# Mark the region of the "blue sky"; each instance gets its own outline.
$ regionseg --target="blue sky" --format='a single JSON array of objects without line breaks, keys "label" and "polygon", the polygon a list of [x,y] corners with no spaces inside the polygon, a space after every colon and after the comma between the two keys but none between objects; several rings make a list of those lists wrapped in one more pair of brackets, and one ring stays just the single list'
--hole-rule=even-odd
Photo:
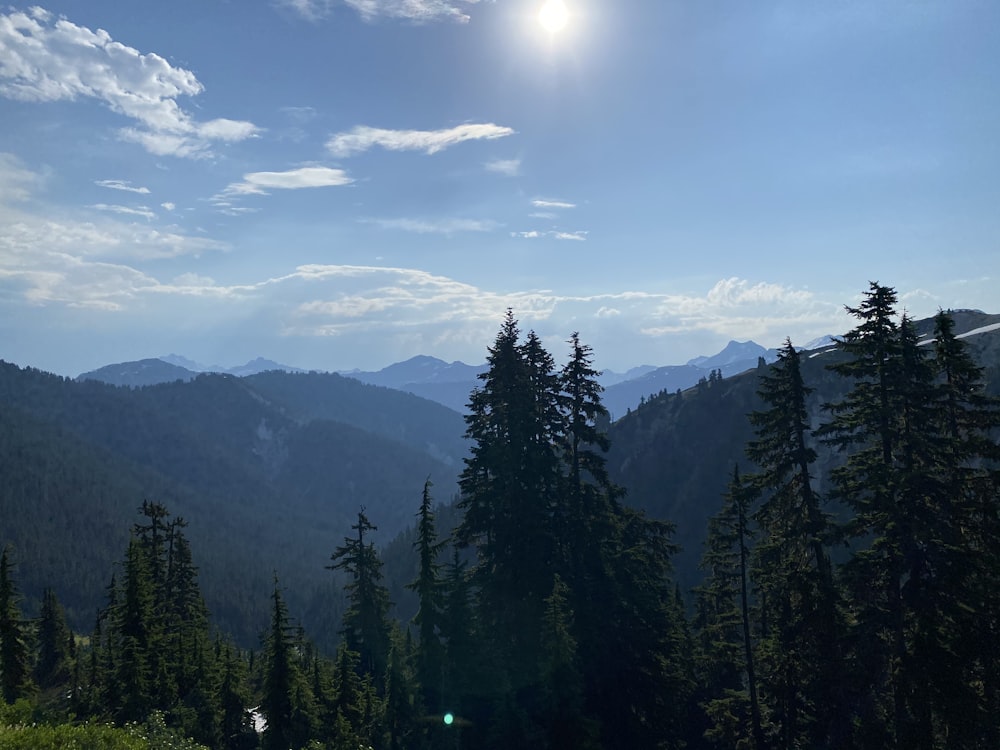
[{"label": "blue sky", "polygon": [[982,2],[564,0],[569,21],[556,33],[537,22],[543,0],[176,0],[171,3],[90,1],[0,7],[0,358],[70,375],[111,362],[177,353],[208,363],[235,365],[259,355],[309,369],[375,369],[418,353],[481,362],[508,306],[562,358],[565,339],[577,329],[603,368],[675,363],[720,350],[729,339],[800,343],[850,326],[843,311],[874,279],[897,287],[902,305],[918,318],[952,306],[1000,311],[1000,3]]}]

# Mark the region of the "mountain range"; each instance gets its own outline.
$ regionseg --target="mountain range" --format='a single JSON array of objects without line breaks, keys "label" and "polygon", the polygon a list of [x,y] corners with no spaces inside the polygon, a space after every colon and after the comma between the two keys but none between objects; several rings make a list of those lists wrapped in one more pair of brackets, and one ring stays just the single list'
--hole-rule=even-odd
[{"label": "mountain range", "polygon": [[[605,390],[604,402],[613,418],[619,417],[648,397],[661,392],[689,388],[716,369],[725,376],[755,367],[760,356],[770,363],[776,357],[776,349],[766,349],[752,341],[730,341],[723,350],[713,355],[694,358],[684,365],[665,366],[641,365],[622,373],[603,371],[599,379]],[[459,361],[447,362],[432,356],[419,355],[376,371],[342,370],[338,374],[369,384],[404,391],[441,404],[458,412],[465,412],[470,392],[479,385],[479,375],[487,370],[487,364],[471,365]],[[243,377],[269,371],[304,372],[299,369],[260,357],[238,367],[205,366],[179,355],[172,354],[157,358],[112,364],[78,375],[78,380],[97,380],[111,385],[137,387],[179,381],[190,381],[200,373],[213,372]]]},{"label": "mountain range", "polygon": [[[286,372],[268,365],[265,372],[243,376],[190,370],[173,358],[118,366],[117,374],[132,373],[132,387],[114,386],[83,376],[75,381],[0,361],[0,546],[13,545],[26,611],[34,611],[45,586],[54,586],[78,632],[90,629],[143,498],[159,501],[186,520],[205,595],[217,626],[252,647],[267,620],[268,595],[276,573],[286,589],[289,607],[322,645],[335,639],[342,605],[338,580],[325,567],[362,507],[379,528],[374,540],[384,549],[386,579],[403,620],[412,615],[413,597],[404,587],[414,576],[412,524],[424,482],[431,478],[442,535],[455,522],[456,479],[468,450],[463,417],[453,409],[396,387],[407,383],[465,388],[480,368],[426,357],[399,363],[377,373]],[[675,524],[677,578],[685,591],[695,584],[708,518],[715,512],[735,463],[752,472],[742,450],[753,432],[745,415],[761,406],[756,395],[758,373],[775,354],[750,342],[733,342],[716,355],[671,367],[636,367],[632,377],[608,385],[608,403],[622,393],[624,405],[609,429],[608,467],[613,480],[626,490],[625,502]],[[956,310],[955,326],[985,370],[989,392],[1000,396],[1000,315]],[[814,391],[809,406],[815,426],[824,421],[823,403],[841,398],[847,385],[825,367],[840,355],[825,341],[803,357],[803,376]],[[838,456],[819,445],[816,478],[820,493]],[[140,375],[177,374],[170,382],[139,386]],[[930,321],[916,323],[929,344]],[[360,377],[381,377],[380,385],[361,382]]]}]

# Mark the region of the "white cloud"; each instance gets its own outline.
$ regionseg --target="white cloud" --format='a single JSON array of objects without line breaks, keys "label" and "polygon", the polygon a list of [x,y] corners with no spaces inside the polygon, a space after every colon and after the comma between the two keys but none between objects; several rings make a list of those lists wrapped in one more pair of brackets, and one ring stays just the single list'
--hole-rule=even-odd
[{"label": "white cloud", "polygon": [[564,201],[558,200],[542,199],[541,198],[530,201],[532,205],[538,208],[546,208],[569,209],[575,208],[576,204]]},{"label": "white cloud", "polygon": [[485,170],[511,177],[520,175],[521,159],[508,159],[506,160],[495,160],[485,163]]},{"label": "white cloud", "polygon": [[145,54],[112,39],[108,32],[79,26],[62,17],[55,19],[48,11],[33,9],[27,13],[16,11],[0,16],[0,95],[18,100],[39,102],[86,99],[96,99],[115,112],[138,123],[138,127],[121,128],[120,135],[124,140],[139,143],[153,154],[192,157],[209,155],[211,142],[244,140],[260,132],[253,123],[222,118],[199,123],[177,103],[180,96],[197,96],[205,89],[191,71],[172,66],[166,59],[154,53]]},{"label": "white cloud", "polygon": [[[427,22],[441,20],[450,20],[464,23],[469,21],[469,17],[462,9],[461,5],[448,0],[343,0],[346,4],[353,8],[366,20],[374,20],[381,17],[405,19],[417,22]],[[480,0],[463,0],[463,5],[474,4]]]},{"label": "white cloud", "polygon": [[102,187],[122,191],[131,192],[139,194],[149,194],[150,190],[145,187],[135,187],[131,185],[130,181],[116,180],[96,180],[95,184]]},{"label": "white cloud", "polygon": [[386,229],[396,229],[424,234],[432,233],[449,234],[460,232],[487,232],[495,230],[500,225],[496,222],[491,220],[463,219],[459,218],[431,220],[400,218],[394,219],[377,219],[367,218],[359,221],[376,225]]},{"label": "white cloud", "polygon": [[303,167],[282,172],[258,172],[245,174],[242,182],[230,184],[220,195],[224,196],[256,194],[265,196],[268,189],[297,189],[348,185],[354,181],[344,170],[325,167]]},{"label": "white cloud", "polygon": [[156,214],[146,206],[132,207],[110,204],[98,203],[90,207],[100,210],[119,214],[140,216],[148,219],[152,219],[156,218]]},{"label": "white cloud", "polygon": [[334,156],[342,158],[352,156],[378,146],[390,151],[422,151],[428,154],[433,154],[464,141],[485,139],[490,140],[508,136],[515,132],[512,128],[486,123],[478,124],[470,123],[451,128],[431,131],[411,130],[395,130],[358,126],[349,131],[335,134],[328,140],[326,147]]},{"label": "white cloud", "polygon": [[841,305],[828,303],[817,298],[809,291],[766,282],[752,283],[746,280],[732,277],[719,280],[704,296],[686,295],[664,295],[658,302],[645,324],[640,329],[643,334],[655,337],[704,331],[731,337],[762,337],[776,341],[796,331],[805,330],[819,331],[830,328],[830,320],[844,318]]},{"label": "white cloud", "polygon": [[10,153],[0,152],[0,204],[16,201],[26,201],[42,182],[42,176],[26,168],[16,156]]},{"label": "white cloud", "polygon": [[558,231],[554,231],[550,233],[555,239],[559,240],[582,241],[586,240],[587,231],[566,232]]},{"label": "white cloud", "polygon": [[622,314],[620,310],[612,307],[601,306],[594,315],[599,318],[607,318],[618,317]]},{"label": "white cloud", "polygon": [[586,241],[587,231],[566,232],[553,230],[547,231],[530,230],[526,231],[511,232],[510,236],[515,238],[530,239],[537,239],[547,237],[558,240],[581,241]]},{"label": "white cloud", "polygon": [[166,210],[171,212],[176,209],[176,205],[172,202],[164,202],[160,204],[162,208]]},{"label": "white cloud", "polygon": [[556,213],[546,212],[533,212],[528,215],[532,218],[546,219],[550,220],[558,218],[558,216]]},{"label": "white cloud", "polygon": [[[383,18],[407,20],[420,23],[444,20],[465,23],[469,21],[469,17],[463,10],[464,6],[476,4],[480,0],[400,0],[343,0],[344,4],[352,8],[366,21],[373,21]],[[335,4],[332,0],[276,0],[277,4],[291,10],[303,18],[313,22],[326,18],[330,15]]]}]

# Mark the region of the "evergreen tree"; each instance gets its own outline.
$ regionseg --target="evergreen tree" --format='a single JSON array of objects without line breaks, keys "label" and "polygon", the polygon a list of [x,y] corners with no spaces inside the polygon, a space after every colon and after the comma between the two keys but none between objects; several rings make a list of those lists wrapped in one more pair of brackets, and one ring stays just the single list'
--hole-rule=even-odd
[{"label": "evergreen tree", "polygon": [[345,537],[345,542],[335,550],[331,558],[333,562],[329,569],[343,569],[351,575],[351,580],[345,587],[348,600],[348,607],[344,614],[342,633],[348,648],[359,655],[361,672],[382,680],[388,662],[389,640],[390,631],[387,616],[390,604],[388,591],[382,583],[382,564],[373,541],[366,541],[366,533],[376,530],[365,515],[363,507],[358,514],[358,522],[350,527],[357,533],[354,537]]},{"label": "evergreen tree", "polygon": [[418,712],[415,703],[417,696],[417,683],[410,665],[410,661],[405,639],[398,627],[393,630],[385,680],[385,728],[388,736],[386,746],[388,750],[407,750],[414,746]]},{"label": "evergreen tree", "polygon": [[37,653],[34,670],[35,683],[43,690],[64,686],[71,680],[74,668],[74,643],[73,636],[66,622],[64,610],[51,589],[44,589],[41,608],[37,622]]},{"label": "evergreen tree", "polygon": [[465,513],[456,535],[462,545],[475,545],[479,557],[472,575],[477,588],[479,620],[484,630],[493,634],[494,643],[499,650],[493,662],[507,674],[483,677],[494,686],[507,679],[530,715],[536,713],[541,658],[540,625],[546,597],[552,588],[552,511],[561,483],[556,437],[559,433],[558,384],[553,362],[532,332],[522,346],[516,321],[510,310],[488,355],[489,370],[481,375],[484,384],[472,393],[466,435],[474,444],[460,479],[462,495],[459,505]]},{"label": "evergreen tree", "polygon": [[220,658],[222,674],[218,692],[218,703],[220,710],[219,724],[221,741],[220,746],[226,750],[250,750],[257,747],[258,739],[247,707],[251,705],[246,682],[247,678],[247,667],[237,650],[227,642],[221,647]]},{"label": "evergreen tree", "polygon": [[430,491],[431,483],[428,479],[424,486],[418,518],[417,538],[414,544],[419,560],[418,577],[407,587],[417,593],[419,600],[419,608],[414,620],[419,630],[419,642],[416,659],[416,677],[420,687],[423,710],[434,715],[442,711],[441,700],[444,653],[440,638],[440,626],[442,615],[442,583],[440,579],[440,565],[436,560],[443,544],[437,541]]},{"label": "evergreen tree", "polygon": [[30,656],[26,629],[19,606],[19,596],[13,576],[13,568],[8,547],[4,547],[0,557],[0,696],[6,703],[10,704],[32,692]]},{"label": "evergreen tree", "polygon": [[817,457],[810,441],[811,432],[806,401],[812,390],[803,383],[798,352],[787,339],[769,373],[761,375],[758,394],[767,408],[749,415],[757,436],[747,446],[747,454],[761,469],[752,479],[765,496],[755,516],[761,533],[755,552],[756,583],[769,608],[770,630],[760,647],[774,659],[761,662],[762,682],[767,684],[781,747],[793,748],[801,743],[843,745],[848,734],[844,705],[845,678],[842,672],[838,605],[828,547],[833,531],[832,523],[820,506],[820,498],[813,488],[811,468]]},{"label": "evergreen tree", "polygon": [[865,733],[863,743],[875,746],[899,746],[906,722],[905,691],[900,682],[902,663],[906,656],[903,604],[900,593],[904,568],[903,553],[894,525],[897,519],[898,477],[894,471],[899,447],[897,430],[903,389],[901,346],[895,316],[896,292],[873,281],[859,307],[846,309],[859,323],[838,342],[837,348],[847,357],[830,368],[852,381],[852,388],[842,401],[825,405],[834,419],[820,430],[828,442],[840,450],[851,450],[846,461],[832,473],[835,495],[856,512],[846,531],[857,540],[871,539],[867,547],[857,550],[844,571],[856,625],[852,634],[858,666],[864,671],[854,677],[865,688],[856,699],[857,718]]},{"label": "evergreen tree", "polygon": [[577,643],[572,633],[573,613],[568,604],[568,589],[560,577],[556,574],[552,592],[546,601],[546,608],[543,624],[543,638],[546,654],[543,670],[545,696],[543,700],[547,745],[550,750],[573,750],[599,747],[597,724],[584,714],[584,688],[577,650]]},{"label": "evergreen tree", "polygon": [[760,491],[740,477],[739,469],[735,467],[721,510],[710,519],[706,547],[701,564],[706,573],[705,582],[696,589],[696,624],[699,640],[699,676],[703,698],[702,706],[709,721],[704,735],[719,748],[750,746],[762,750],[767,747],[760,711],[751,624],[749,594],[749,574],[752,533],[750,527],[751,508]]},{"label": "evergreen tree", "polygon": [[265,645],[265,672],[261,708],[268,722],[263,737],[263,750],[283,750],[303,747],[310,737],[308,722],[302,720],[308,713],[311,696],[307,694],[307,684],[301,672],[297,656],[297,645],[289,620],[287,609],[275,578],[270,630]]},{"label": "evergreen tree", "polygon": [[111,629],[108,634],[108,639],[115,642],[114,679],[120,702],[112,706],[115,716],[119,721],[143,721],[154,707],[154,681],[157,676],[151,668],[151,652],[155,650],[152,634],[153,620],[153,592],[146,557],[142,552],[138,541],[133,537],[129,544],[124,564],[120,599],[111,614]]}]

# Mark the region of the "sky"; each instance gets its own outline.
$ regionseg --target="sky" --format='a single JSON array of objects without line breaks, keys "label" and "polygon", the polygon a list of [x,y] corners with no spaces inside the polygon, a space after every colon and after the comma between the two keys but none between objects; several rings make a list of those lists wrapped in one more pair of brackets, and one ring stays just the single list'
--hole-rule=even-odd
[{"label": "sky", "polygon": [[719,351],[731,339],[777,347],[787,336],[796,344],[852,327],[843,307],[857,303],[871,280],[896,287],[902,308],[917,319],[951,307],[1000,312],[1000,2],[966,0],[563,0],[565,26],[553,31],[538,20],[545,0],[175,0],[168,2],[69,1],[0,6],[0,359],[71,376],[110,363],[176,353],[204,363],[232,367],[259,355],[308,370],[376,369],[418,354],[481,363],[508,307],[563,362],[572,332],[593,348],[597,367],[621,371],[638,364],[671,365]]}]

